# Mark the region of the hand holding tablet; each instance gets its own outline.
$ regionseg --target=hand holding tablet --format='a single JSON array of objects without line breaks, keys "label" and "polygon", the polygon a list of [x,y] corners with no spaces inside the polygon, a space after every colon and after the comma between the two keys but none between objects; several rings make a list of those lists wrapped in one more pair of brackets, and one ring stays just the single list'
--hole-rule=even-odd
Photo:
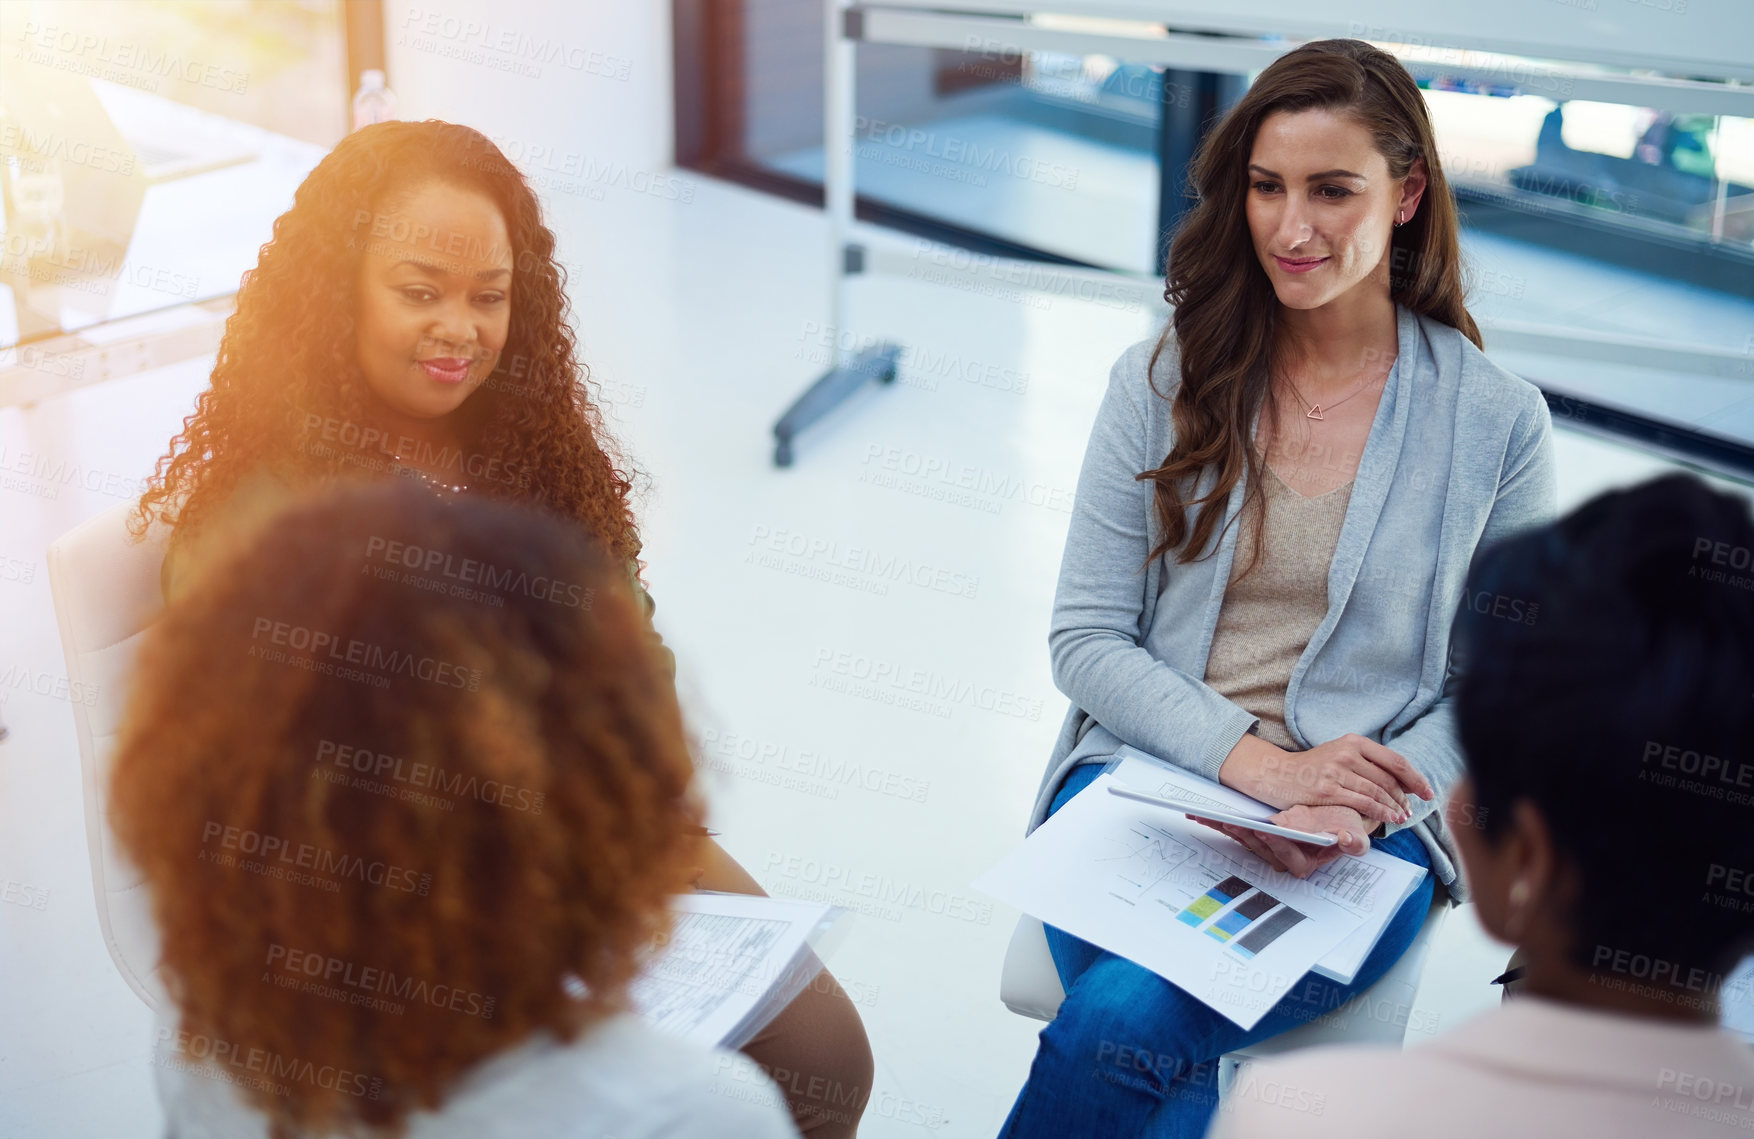
[{"label": "hand holding tablet", "polygon": [[1302,831],[1284,827],[1262,820],[1196,803],[1147,793],[1117,784],[1108,787],[1112,794],[1176,811],[1190,816],[1269,834],[1314,846],[1332,846],[1338,842],[1337,836],[1328,833]]}]

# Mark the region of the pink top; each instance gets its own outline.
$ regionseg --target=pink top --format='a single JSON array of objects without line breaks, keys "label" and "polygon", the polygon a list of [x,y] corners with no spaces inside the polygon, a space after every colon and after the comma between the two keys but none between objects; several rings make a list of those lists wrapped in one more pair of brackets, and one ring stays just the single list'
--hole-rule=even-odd
[{"label": "pink top", "polygon": [[1549,1139],[1572,1136],[1596,1139],[1697,1139],[1749,1134],[1754,1127],[1754,1051],[1740,1036],[1715,1026],[1692,1026],[1590,1010],[1533,996],[1521,996],[1426,1043],[1400,1051],[1376,1047],[1319,1048],[1245,1066],[1217,1113],[1207,1139],[1404,1139],[1415,1134],[1420,1139]]}]

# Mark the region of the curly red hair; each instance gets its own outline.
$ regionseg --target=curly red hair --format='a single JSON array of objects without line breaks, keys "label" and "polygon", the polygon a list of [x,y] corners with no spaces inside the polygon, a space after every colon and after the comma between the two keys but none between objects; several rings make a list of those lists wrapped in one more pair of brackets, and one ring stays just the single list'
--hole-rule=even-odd
[{"label": "curly red hair", "polygon": [[[621,1009],[644,952],[668,927],[667,898],[688,888],[699,803],[675,689],[652,647],[626,574],[577,524],[522,506],[469,495],[446,500],[398,479],[306,496],[250,547],[217,564],[202,589],[168,608],[143,645],[112,774],[112,825],[150,884],[166,976],[185,1031],[264,1059],[260,1073],[287,1086],[242,1092],[269,1116],[277,1135],[347,1129],[399,1134],[409,1111],[437,1107],[466,1069],[542,1030],[568,1040],[596,1019]],[[305,1065],[357,1074],[352,1082],[301,1079]]]},{"label": "curly red hair", "polygon": [[207,389],[158,464],[129,524],[138,537],[156,518],[192,535],[251,471],[263,466],[298,487],[358,472],[358,458],[308,437],[310,422],[371,423],[369,391],[355,355],[356,280],[367,237],[360,218],[377,216],[401,196],[432,180],[481,192],[495,202],[506,222],[515,262],[509,337],[493,373],[459,410],[472,433],[471,450],[494,469],[520,472],[515,482],[485,484],[484,493],[530,500],[581,522],[621,560],[632,561],[641,547],[630,505],[633,478],[589,393],[587,372],[577,359],[563,269],[554,258],[555,236],[542,222],[539,203],[522,174],[487,137],[466,126],[429,120],[374,124],[346,136],[306,177],[240,287]]}]

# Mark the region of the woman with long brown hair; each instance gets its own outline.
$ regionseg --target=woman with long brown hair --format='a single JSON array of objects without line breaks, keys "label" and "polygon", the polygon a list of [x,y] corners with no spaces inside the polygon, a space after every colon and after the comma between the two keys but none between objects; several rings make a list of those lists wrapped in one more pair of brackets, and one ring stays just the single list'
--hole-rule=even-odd
[{"label": "woman with long brown hair", "polygon": [[[1249,1031],[1156,974],[1051,927],[1047,938],[1066,990],[1003,1135],[1201,1136],[1216,1104],[1216,1062],[1224,1054],[1330,1012],[1381,977],[1412,941],[1437,887],[1465,897],[1439,806],[1460,775],[1448,634],[1463,588],[1475,549],[1553,516],[1556,506],[1550,420],[1539,390],[1488,361],[1464,301],[1456,213],[1421,92],[1395,58],[1358,40],[1307,43],[1276,60],[1206,138],[1190,172],[1197,199],[1172,244],[1165,276],[1174,319],[1158,341],[1136,344],[1116,362],[1086,452],[1059,579],[1050,643],[1056,682],[1072,703],[1037,798],[1031,830],[1091,782],[1124,743],[1281,808],[1274,820],[1294,829],[1335,833],[1339,844],[1320,848],[1220,826],[1271,868],[1304,877],[1336,858],[1376,847],[1433,871],[1395,915],[1349,986],[1309,973]],[[1511,619],[1533,619],[1511,599],[1484,599]]]},{"label": "woman with long brown hair", "polygon": [[[707,1051],[648,1027],[629,1012],[628,988],[694,869],[694,774],[672,681],[619,561],[579,527],[527,507],[468,495],[446,500],[394,481],[330,492],[286,509],[253,545],[219,561],[147,634],[112,774],[112,825],[149,884],[170,1000],[160,1011],[153,1058],[170,1134],[185,1139],[309,1135],[707,1137],[796,1135],[779,1094],[746,1058]],[[469,592],[426,587],[397,555],[411,546],[481,570]]]},{"label": "woman with long brown hair", "polygon": [[[622,562],[648,616],[648,634],[673,671],[673,658],[649,623],[654,606],[639,580],[641,546],[631,504],[634,476],[605,427],[577,351],[556,243],[527,180],[488,138],[465,126],[432,120],[375,124],[348,135],[306,178],[241,286],[208,387],[163,459],[133,521],[137,534],[157,520],[173,527],[162,577],[167,601],[201,587],[202,568],[260,531],[287,504],[315,486],[393,476],[408,478],[440,496],[474,494],[531,504],[580,524]],[[825,972],[743,1050],[770,1072],[784,1072],[800,1128],[821,1137],[851,1136],[871,1092],[872,1057],[857,1010]],[[755,879],[704,835],[697,856],[700,888],[761,894]],[[473,587],[436,566],[412,567],[442,586]]]}]

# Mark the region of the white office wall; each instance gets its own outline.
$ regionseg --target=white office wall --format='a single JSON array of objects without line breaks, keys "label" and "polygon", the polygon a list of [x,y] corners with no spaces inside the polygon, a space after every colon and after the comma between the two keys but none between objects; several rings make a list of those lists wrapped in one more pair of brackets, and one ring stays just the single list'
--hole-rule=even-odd
[{"label": "white office wall", "polygon": [[537,181],[571,182],[590,178],[591,163],[616,164],[648,173],[664,170],[673,160],[673,105],[670,3],[660,0],[391,0],[385,4],[386,68],[403,120],[437,118],[471,125],[491,137]]}]

